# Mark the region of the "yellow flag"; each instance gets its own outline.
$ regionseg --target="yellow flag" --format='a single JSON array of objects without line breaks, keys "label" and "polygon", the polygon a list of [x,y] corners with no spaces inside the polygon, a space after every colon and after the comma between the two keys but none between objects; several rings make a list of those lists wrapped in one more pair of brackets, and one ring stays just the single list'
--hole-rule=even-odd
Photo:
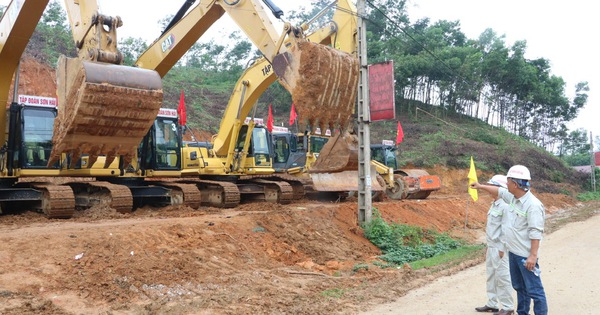
[{"label": "yellow flag", "polygon": [[477,176],[474,164],[473,158],[471,155],[470,168],[468,175],[469,183],[468,192],[474,201],[478,201],[478,193],[477,189],[474,189],[469,186],[474,182],[478,182]]}]

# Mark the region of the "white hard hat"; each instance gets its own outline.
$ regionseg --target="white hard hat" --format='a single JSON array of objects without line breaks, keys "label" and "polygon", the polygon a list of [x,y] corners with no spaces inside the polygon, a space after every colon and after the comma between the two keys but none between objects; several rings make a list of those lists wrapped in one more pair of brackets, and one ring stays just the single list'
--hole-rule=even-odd
[{"label": "white hard hat", "polygon": [[530,173],[527,167],[526,167],[522,165],[514,165],[509,169],[507,174],[506,177],[511,178],[527,180],[531,180]]},{"label": "white hard hat", "polygon": [[487,183],[491,185],[507,188],[507,176],[497,174],[499,175],[494,175]]}]

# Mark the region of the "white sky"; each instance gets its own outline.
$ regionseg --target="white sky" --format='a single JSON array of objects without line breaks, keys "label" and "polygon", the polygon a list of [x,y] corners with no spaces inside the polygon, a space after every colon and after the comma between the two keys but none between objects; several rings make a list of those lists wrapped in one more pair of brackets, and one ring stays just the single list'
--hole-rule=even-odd
[{"label": "white sky", "polygon": [[[507,47],[517,40],[527,40],[527,52],[526,57],[530,59],[543,58],[550,60],[553,75],[560,76],[567,82],[566,91],[568,97],[573,98],[575,84],[582,81],[588,81],[590,88],[588,103],[574,123],[569,125],[569,129],[583,128],[593,132],[593,136],[600,136],[600,109],[596,103],[600,101],[597,90],[600,85],[600,62],[596,56],[594,32],[600,29],[600,20],[594,7],[594,1],[585,0],[557,1],[532,0],[409,0],[407,6],[411,22],[424,17],[429,17],[432,22],[442,19],[460,21],[462,31],[470,38],[476,38],[487,28],[491,28],[499,35],[505,35]],[[166,16],[175,14],[185,0],[98,0],[101,11],[108,15],[120,15],[125,24],[119,30],[119,38],[140,37],[150,42],[161,34],[158,21]],[[207,35],[222,39],[231,29],[233,22],[226,15],[211,28]],[[298,9],[310,1],[273,0],[285,12],[294,9]],[[10,0],[0,0],[0,4],[7,5]]]}]

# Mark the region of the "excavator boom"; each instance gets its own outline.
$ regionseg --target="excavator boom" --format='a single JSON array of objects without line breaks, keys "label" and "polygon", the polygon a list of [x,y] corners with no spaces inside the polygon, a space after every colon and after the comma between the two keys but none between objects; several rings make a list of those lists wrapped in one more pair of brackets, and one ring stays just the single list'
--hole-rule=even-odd
[{"label": "excavator boom", "polygon": [[[333,20],[341,23],[330,27],[344,30],[345,34],[338,34],[346,43],[330,43],[333,47],[307,39],[301,27],[292,27],[289,23],[285,24],[283,32],[278,32],[268,18],[265,9],[255,0],[235,1],[231,2],[225,1],[203,0],[189,11],[183,18],[174,23],[137,60],[136,65],[142,68],[157,70],[161,76],[165,75],[201,36],[226,12],[261,52],[270,64],[265,75],[269,77],[277,75],[277,79],[291,94],[299,114],[299,120],[307,120],[311,126],[339,126],[345,129],[354,108],[358,78],[358,60],[355,55],[356,49],[356,18],[350,14],[357,9],[348,1],[339,1]],[[230,150],[231,141],[216,141],[215,150],[222,154],[227,154]],[[266,1],[267,5],[276,17],[280,17],[282,13],[270,1]],[[230,131],[229,126],[221,126],[218,133]],[[240,115],[234,118],[242,121],[246,116]],[[219,134],[218,139],[225,139]],[[255,106],[250,102],[247,106]]]}]

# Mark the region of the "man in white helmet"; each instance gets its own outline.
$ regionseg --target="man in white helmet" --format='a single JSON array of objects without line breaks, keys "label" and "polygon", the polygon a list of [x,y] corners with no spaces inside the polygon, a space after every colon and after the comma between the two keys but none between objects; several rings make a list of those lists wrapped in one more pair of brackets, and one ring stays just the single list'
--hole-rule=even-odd
[{"label": "man in white helmet", "polygon": [[510,205],[506,235],[507,246],[509,253],[509,264],[512,286],[517,292],[517,315],[529,315],[531,300],[534,300],[534,314],[539,315],[548,315],[548,309],[545,292],[539,274],[534,272],[534,268],[539,270],[538,259],[538,252],[544,229],[545,211],[543,204],[530,192],[530,172],[524,165],[515,165],[508,170],[507,177],[507,189],[499,187],[483,185],[476,183],[470,184],[473,189],[483,189],[494,196],[498,196]]},{"label": "man in white helmet", "polygon": [[[508,204],[499,197],[496,197],[491,206],[488,212],[486,227],[486,239],[487,243],[486,262],[486,270],[487,274],[486,289],[488,300],[484,306],[475,308],[476,312],[494,312],[497,314],[513,314],[514,304],[512,293],[511,280],[509,268],[508,254],[506,253],[505,232],[507,214],[510,208]],[[486,184],[507,189],[507,177],[504,175],[494,175]]]}]

